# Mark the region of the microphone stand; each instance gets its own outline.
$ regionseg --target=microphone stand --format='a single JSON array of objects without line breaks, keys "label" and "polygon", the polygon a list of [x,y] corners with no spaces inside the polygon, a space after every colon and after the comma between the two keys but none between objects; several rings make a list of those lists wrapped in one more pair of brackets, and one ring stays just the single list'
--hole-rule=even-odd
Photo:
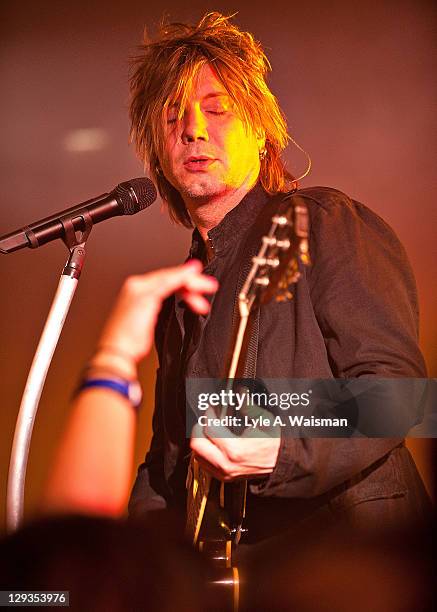
[{"label": "microphone stand", "polygon": [[[83,266],[85,257],[85,245],[91,231],[93,223],[91,216],[87,211],[81,211],[80,215],[72,213],[66,215],[60,219],[64,229],[63,240],[70,252],[67,262],[63,269],[55,295],[31,366],[24,391],[16,424],[9,468],[7,494],[7,508],[6,523],[8,531],[15,531],[20,525],[23,518],[25,479],[31,438],[37,410],[49,367],[55,350],[77,286]],[[78,231],[74,229],[73,220],[79,216],[83,219],[83,229]]]}]

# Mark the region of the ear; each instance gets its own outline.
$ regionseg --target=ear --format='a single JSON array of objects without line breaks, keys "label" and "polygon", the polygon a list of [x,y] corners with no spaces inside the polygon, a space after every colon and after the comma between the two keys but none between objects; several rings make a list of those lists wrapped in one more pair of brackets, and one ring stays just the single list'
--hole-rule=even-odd
[{"label": "ear", "polygon": [[258,146],[259,151],[261,151],[265,148],[266,136],[264,131],[260,129],[256,133],[256,138]]}]

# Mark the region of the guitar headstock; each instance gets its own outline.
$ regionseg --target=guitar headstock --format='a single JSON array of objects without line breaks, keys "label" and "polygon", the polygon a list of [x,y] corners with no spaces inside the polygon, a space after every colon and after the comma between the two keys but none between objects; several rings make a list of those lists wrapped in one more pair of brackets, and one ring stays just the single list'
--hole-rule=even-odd
[{"label": "guitar headstock", "polygon": [[266,303],[274,297],[278,301],[284,301],[292,298],[291,285],[300,278],[299,261],[306,266],[310,263],[308,248],[308,215],[307,208],[302,198],[298,196],[291,196],[284,199],[277,212],[273,217],[269,232],[263,236],[259,252],[252,260],[252,267],[239,296],[240,315],[243,317],[248,315],[255,302],[262,304]]}]

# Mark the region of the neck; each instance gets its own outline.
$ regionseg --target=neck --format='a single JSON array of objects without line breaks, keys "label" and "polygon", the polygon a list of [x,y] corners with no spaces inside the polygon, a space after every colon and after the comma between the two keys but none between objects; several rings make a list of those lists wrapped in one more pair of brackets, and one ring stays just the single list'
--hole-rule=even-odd
[{"label": "neck", "polygon": [[194,223],[206,245],[208,253],[208,232],[219,224],[226,215],[229,212],[238,205],[248,192],[254,187],[255,183],[248,186],[244,185],[240,188],[211,197],[194,199],[184,198],[186,206]]}]

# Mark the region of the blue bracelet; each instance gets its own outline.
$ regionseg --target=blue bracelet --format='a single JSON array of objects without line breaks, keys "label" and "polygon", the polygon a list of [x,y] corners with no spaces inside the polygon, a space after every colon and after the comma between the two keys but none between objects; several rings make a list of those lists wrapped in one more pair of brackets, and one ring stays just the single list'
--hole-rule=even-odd
[{"label": "blue bracelet", "polygon": [[88,388],[98,387],[112,390],[120,394],[130,402],[136,410],[140,407],[142,400],[142,392],[141,387],[138,381],[129,381],[121,379],[92,378],[82,380],[76,392],[77,393]]}]

